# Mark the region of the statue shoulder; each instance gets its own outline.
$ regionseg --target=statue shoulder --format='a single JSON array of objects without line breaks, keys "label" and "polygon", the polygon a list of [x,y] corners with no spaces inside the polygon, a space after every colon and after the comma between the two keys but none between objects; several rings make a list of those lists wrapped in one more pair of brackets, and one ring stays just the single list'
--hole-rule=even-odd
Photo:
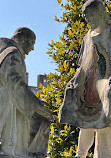
[{"label": "statue shoulder", "polygon": [[18,53],[19,52],[17,48],[14,46],[10,46],[8,47],[1,52],[0,57],[0,65],[7,56],[8,55],[11,53]]},{"label": "statue shoulder", "polygon": [[4,38],[0,38],[0,66],[4,60],[8,55],[13,53],[14,55],[16,52],[16,57],[17,57],[22,59],[22,57],[23,59],[22,54],[20,50],[16,43],[16,41],[15,43],[12,39]]},{"label": "statue shoulder", "polygon": [[14,46],[16,47],[16,45],[14,41],[10,39],[6,38],[0,38],[0,55],[6,48]]}]

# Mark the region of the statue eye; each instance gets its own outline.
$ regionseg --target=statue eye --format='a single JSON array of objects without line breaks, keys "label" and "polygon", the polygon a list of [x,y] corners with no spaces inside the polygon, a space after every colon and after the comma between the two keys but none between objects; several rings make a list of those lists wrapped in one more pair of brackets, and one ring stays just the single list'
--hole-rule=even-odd
[{"label": "statue eye", "polygon": [[31,46],[35,44],[35,41],[30,40],[29,43]]}]

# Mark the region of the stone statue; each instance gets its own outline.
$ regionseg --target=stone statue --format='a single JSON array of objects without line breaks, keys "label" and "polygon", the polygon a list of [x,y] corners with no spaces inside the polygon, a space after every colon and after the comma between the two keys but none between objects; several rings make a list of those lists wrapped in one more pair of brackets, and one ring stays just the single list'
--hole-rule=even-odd
[{"label": "stone statue", "polygon": [[80,65],[79,69],[75,75],[68,84],[66,88],[63,104],[60,110],[60,123],[68,123],[76,126],[81,128],[79,136],[79,142],[78,149],[76,157],[85,158],[89,149],[94,141],[94,135],[95,137],[95,147],[94,158],[111,158],[111,145],[110,141],[111,137],[111,83],[111,27],[111,21],[102,2],[99,0],[88,0],[83,6],[82,11],[85,16],[87,21],[91,26],[87,34],[85,35],[80,52],[80,57],[78,61]]},{"label": "stone statue", "polygon": [[[38,135],[39,135],[41,139],[43,139],[40,135],[42,131],[42,126],[45,133],[48,129],[48,133],[50,124],[48,120],[49,119],[50,121],[52,113],[43,105],[48,103],[46,103],[40,100],[32,93],[27,84],[27,79],[25,61],[24,63],[25,55],[28,55],[30,51],[34,49],[34,45],[35,43],[36,37],[33,31],[28,28],[24,27],[19,27],[14,33],[11,39],[5,38],[0,38],[0,130],[1,148],[0,157],[6,157],[10,158],[11,157],[28,158],[28,153],[30,152],[33,156],[33,152],[39,152],[40,151],[36,150],[42,148],[42,146],[38,147],[36,143],[35,145],[37,146],[35,151],[34,150],[34,143],[38,141],[38,136],[36,136],[36,139],[31,141],[32,144],[30,144],[30,120],[33,114],[36,112],[40,115],[44,117],[44,124],[45,126],[43,127],[43,124],[39,131]],[[42,140],[39,139],[39,141],[43,142]],[[44,142],[45,143],[47,144],[49,142]]]}]

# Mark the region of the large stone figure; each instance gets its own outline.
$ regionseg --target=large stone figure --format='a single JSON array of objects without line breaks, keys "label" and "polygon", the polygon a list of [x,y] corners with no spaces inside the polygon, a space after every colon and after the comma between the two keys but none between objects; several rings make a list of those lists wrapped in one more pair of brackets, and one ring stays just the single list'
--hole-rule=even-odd
[{"label": "large stone figure", "polygon": [[111,141],[110,143],[111,137],[111,21],[102,2],[99,0],[88,0],[84,5],[82,9],[83,13],[85,16],[87,21],[91,27],[88,32],[83,39],[83,43],[81,48],[79,61],[80,67],[77,72],[73,78],[68,84],[66,89],[65,94],[63,105],[60,110],[60,123],[67,123],[81,127],[79,138],[79,144],[77,154],[76,156],[82,158],[86,158],[87,153],[92,144],[94,140],[94,132],[96,133],[95,140],[95,149],[94,158],[111,158]]},{"label": "large stone figure", "polygon": [[[13,156],[16,157],[16,156],[20,156],[20,158],[28,157],[28,152],[33,152],[35,151],[31,151],[33,145],[29,146],[30,138],[30,128],[29,121],[32,115],[36,112],[46,118],[44,122],[45,123],[44,132],[45,134],[45,128],[46,130],[50,123],[48,123],[47,118],[51,119],[51,112],[44,106],[45,102],[40,101],[30,90],[27,84],[27,79],[25,61],[24,63],[25,55],[28,55],[30,51],[34,49],[34,45],[35,43],[36,37],[33,31],[32,32],[29,28],[23,27],[19,27],[21,28],[16,29],[11,39],[5,38],[0,38],[0,128],[1,148],[2,152],[0,153],[2,158],[6,155],[8,155],[7,157],[9,158]],[[42,132],[42,129],[40,129],[39,134],[41,130]],[[34,142],[37,141],[38,137]],[[40,148],[41,147],[37,147],[37,149]],[[42,139],[41,142],[43,142]]]}]

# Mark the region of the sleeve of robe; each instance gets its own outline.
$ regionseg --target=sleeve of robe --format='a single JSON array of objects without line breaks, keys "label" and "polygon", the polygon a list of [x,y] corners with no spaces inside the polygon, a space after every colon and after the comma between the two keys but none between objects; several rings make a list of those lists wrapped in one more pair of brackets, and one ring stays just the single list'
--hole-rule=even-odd
[{"label": "sleeve of robe", "polygon": [[44,102],[43,102],[36,97],[31,91],[28,87],[27,83],[26,85],[26,80],[24,76],[26,75],[26,71],[24,71],[24,68],[25,64],[20,53],[20,52],[17,51],[19,50],[15,50],[9,54],[4,60],[1,66],[3,74],[3,77],[6,85],[9,91],[10,96],[13,102],[17,109],[27,116],[28,117],[32,116],[33,113],[36,112],[41,115],[47,117],[47,116],[51,116],[51,112],[44,106]]}]

